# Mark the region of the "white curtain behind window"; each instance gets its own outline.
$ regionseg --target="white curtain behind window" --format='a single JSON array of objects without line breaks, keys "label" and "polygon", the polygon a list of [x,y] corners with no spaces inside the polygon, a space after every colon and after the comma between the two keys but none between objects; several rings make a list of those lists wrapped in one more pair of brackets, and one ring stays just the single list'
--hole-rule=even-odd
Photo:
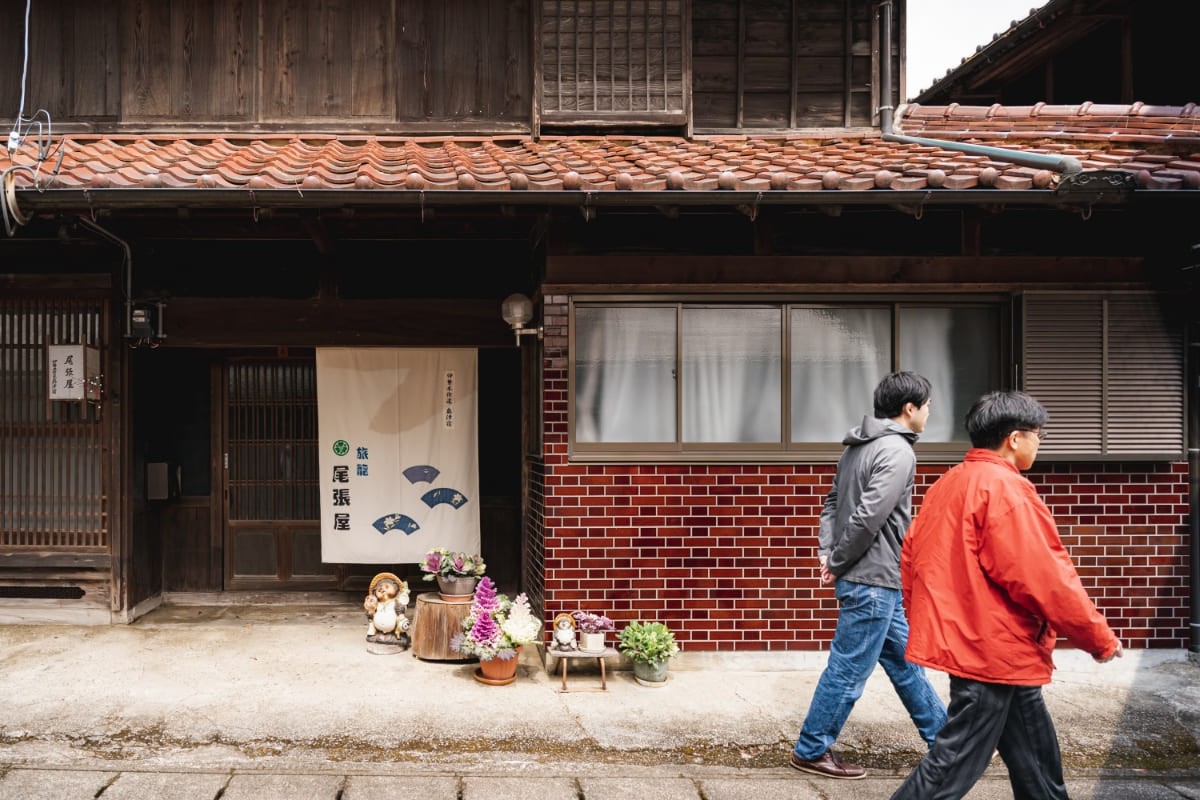
[{"label": "white curtain behind window", "polygon": [[682,313],[683,437],[685,442],[732,443],[779,442],[781,429],[781,311],[777,308],[726,308],[685,308]]},{"label": "white curtain behind window", "polygon": [[888,308],[793,308],[791,312],[791,437],[794,442],[840,442],[847,431],[861,423],[863,416],[873,414],[873,389],[891,369],[891,314]]},{"label": "white curtain behind window", "polygon": [[968,307],[947,308],[905,307],[900,311],[899,334],[899,350],[902,369],[912,370],[925,376],[932,384],[932,407],[922,441],[936,442],[961,441],[968,439],[964,423],[966,413],[977,398],[988,391],[1000,389],[998,327],[998,317],[995,309]]},{"label": "white curtain behind window", "polygon": [[674,442],[676,438],[675,400],[676,312],[674,307],[580,308],[575,309],[575,437],[577,442]]}]

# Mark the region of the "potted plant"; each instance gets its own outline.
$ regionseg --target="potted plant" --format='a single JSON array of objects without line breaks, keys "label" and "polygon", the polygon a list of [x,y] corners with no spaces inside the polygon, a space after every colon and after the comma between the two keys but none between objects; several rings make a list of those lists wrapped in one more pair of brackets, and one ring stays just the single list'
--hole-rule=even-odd
[{"label": "potted plant", "polygon": [[510,683],[515,679],[517,660],[521,647],[539,638],[542,632],[542,622],[532,615],[527,596],[523,592],[511,600],[505,595],[497,592],[492,579],[485,576],[480,579],[472,601],[470,612],[463,622],[462,631],[452,637],[450,645],[453,650],[479,659],[480,666],[475,678],[481,682],[500,685]]},{"label": "potted plant", "polygon": [[605,649],[605,632],[614,630],[614,623],[608,616],[577,610],[572,615],[580,636],[579,648],[582,652],[602,654]]},{"label": "potted plant", "polygon": [[662,621],[646,622],[639,620],[631,622],[622,629],[618,637],[620,651],[632,661],[635,677],[640,684],[656,687],[661,686],[667,681],[668,660],[679,651],[672,631]]},{"label": "potted plant", "polygon": [[426,553],[419,565],[425,581],[437,580],[442,599],[453,602],[467,602],[475,589],[477,581],[485,574],[486,564],[481,556],[468,554],[464,552],[454,552],[442,547],[435,547]]}]

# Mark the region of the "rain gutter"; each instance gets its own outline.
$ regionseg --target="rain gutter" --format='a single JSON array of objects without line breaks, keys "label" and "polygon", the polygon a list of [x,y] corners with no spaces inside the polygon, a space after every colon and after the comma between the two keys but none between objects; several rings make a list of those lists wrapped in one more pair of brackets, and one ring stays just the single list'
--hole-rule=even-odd
[{"label": "rain gutter", "polygon": [[[832,206],[904,206],[912,203],[983,206],[1047,206],[1047,194],[1035,191],[1019,192],[998,189],[938,190],[851,190],[829,189],[801,190],[609,190],[352,190],[326,189],[297,191],[290,189],[251,190],[241,189],[149,189],[139,188],[97,189],[71,189],[17,190],[22,213],[85,213],[107,210],[243,209],[253,211],[265,209],[478,207],[483,206],[552,208],[556,207],[605,208],[701,207]],[[1070,207],[1078,204],[1119,205],[1127,199],[1107,185],[1093,189],[1073,191],[1069,199],[1060,196],[1051,203]],[[1161,192],[1165,195],[1184,195],[1180,192]]]},{"label": "rain gutter", "polygon": [[879,9],[881,30],[881,83],[884,104],[879,109],[882,138],[886,141],[947,149],[990,158],[994,160],[1049,170],[1064,175],[1072,175],[1082,172],[1082,163],[1074,157],[1032,153],[1002,148],[947,140],[908,136],[894,132],[893,106],[892,43],[892,12],[893,0],[881,0]]}]

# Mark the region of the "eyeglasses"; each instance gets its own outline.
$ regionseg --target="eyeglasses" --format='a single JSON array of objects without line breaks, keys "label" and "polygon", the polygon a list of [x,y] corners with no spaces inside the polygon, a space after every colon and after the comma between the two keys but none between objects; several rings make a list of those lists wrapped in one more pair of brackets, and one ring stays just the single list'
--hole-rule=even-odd
[{"label": "eyeglasses", "polygon": [[1045,440],[1048,436],[1047,432],[1041,430],[1029,429],[1017,429],[1023,432],[1034,433],[1039,441],[1040,442]]}]

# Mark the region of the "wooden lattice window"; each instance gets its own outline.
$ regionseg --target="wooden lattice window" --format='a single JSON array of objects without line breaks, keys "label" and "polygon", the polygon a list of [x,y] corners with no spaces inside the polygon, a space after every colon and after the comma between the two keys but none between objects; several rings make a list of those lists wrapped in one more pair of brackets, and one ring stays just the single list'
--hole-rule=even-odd
[{"label": "wooden lattice window", "polygon": [[47,345],[61,344],[103,345],[103,306],[95,300],[0,299],[0,547],[9,550],[108,552],[109,537],[101,420],[96,405],[49,400],[47,373]]},{"label": "wooden lattice window", "polygon": [[310,360],[289,362],[240,362],[231,365],[228,374],[228,442],[229,520],[319,520],[318,495],[317,407],[315,364]]},{"label": "wooden lattice window", "polygon": [[647,122],[680,121],[686,108],[684,57],[686,24],[683,0],[543,0],[541,7],[541,110],[546,121],[587,116],[590,121],[643,121]]}]

